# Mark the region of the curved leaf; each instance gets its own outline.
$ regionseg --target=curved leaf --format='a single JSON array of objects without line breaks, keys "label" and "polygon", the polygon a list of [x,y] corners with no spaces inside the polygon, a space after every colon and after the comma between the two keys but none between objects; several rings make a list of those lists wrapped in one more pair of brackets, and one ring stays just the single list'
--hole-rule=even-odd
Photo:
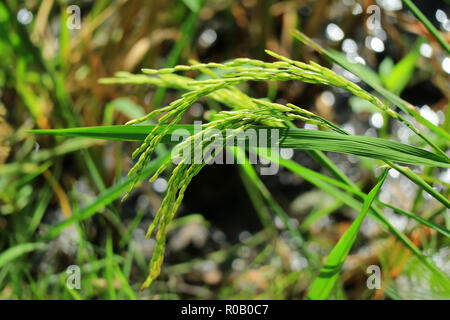
[{"label": "curved leaf", "polygon": [[[343,153],[383,160],[388,160],[401,163],[442,167],[449,168],[450,164],[444,157],[416,147],[385,139],[362,136],[356,136],[344,135],[333,132],[293,128],[284,128],[254,127],[257,131],[262,129],[269,130],[279,130],[279,147],[307,150],[316,150]],[[30,133],[85,137],[113,140],[143,141],[155,125],[137,125],[135,126],[111,126],[85,127],[64,129],[42,130],[31,130]],[[194,131],[194,125],[176,125],[162,140],[163,143],[168,143],[175,144],[180,140],[172,141],[171,135],[175,130],[182,129],[187,130],[191,135]]]}]

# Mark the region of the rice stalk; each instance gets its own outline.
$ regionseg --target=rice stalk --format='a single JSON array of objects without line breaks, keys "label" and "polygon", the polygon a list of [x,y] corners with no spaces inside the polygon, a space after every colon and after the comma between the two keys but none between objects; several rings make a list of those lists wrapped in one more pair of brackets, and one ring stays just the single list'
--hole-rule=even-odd
[{"label": "rice stalk", "polygon": [[[124,73],[117,74],[115,78],[103,79],[102,83],[121,83],[152,84],[165,87],[172,87],[189,91],[166,107],[156,110],[141,118],[128,122],[127,125],[137,124],[160,115],[158,123],[147,136],[141,146],[133,153],[133,157],[140,155],[138,161],[128,173],[131,179],[144,168],[155,148],[179,121],[190,106],[201,98],[207,96],[232,107],[234,111],[223,111],[217,114],[211,122],[203,126],[201,131],[191,136],[176,147],[200,148],[203,152],[209,145],[204,141],[200,146],[195,144],[196,137],[206,134],[215,128],[224,134],[226,129],[244,130],[258,124],[282,127],[284,123],[297,120],[315,124],[339,133],[340,139],[351,138],[354,143],[359,137],[351,137],[343,130],[334,124],[308,111],[291,104],[283,105],[259,99],[245,98],[246,94],[238,94],[234,86],[246,81],[284,81],[295,80],[315,84],[328,85],[343,89],[358,97],[368,101],[393,118],[401,122],[439,154],[430,154],[429,158],[438,157],[447,166],[450,160],[446,153],[430,140],[418,129],[397,112],[384,104],[375,96],[331,70],[313,62],[305,63],[292,60],[270,51],[265,51],[280,62],[264,62],[259,60],[243,58],[224,63],[197,63],[187,66],[178,66],[156,70],[143,68],[141,76]],[[168,191],[158,212],[147,233],[147,237],[150,237],[155,227],[159,228],[156,237],[157,243],[150,265],[150,273],[143,285],[142,289],[148,286],[159,275],[164,256],[166,231],[182,200],[186,189],[192,179],[206,164],[191,164],[182,159],[173,171],[169,180]],[[379,153],[378,157],[371,153],[371,157],[385,160],[389,166],[397,169],[415,183],[425,187],[428,192],[448,207],[450,202],[416,175],[397,166],[388,159],[383,159],[388,153],[375,149],[374,153]],[[197,71],[210,75],[211,79],[195,80],[175,74],[175,72]],[[342,144],[337,151],[325,138],[320,148],[303,147],[308,150],[322,150],[343,152]],[[375,145],[368,146],[366,141],[358,149],[352,149],[351,153],[362,155],[369,149],[374,150]],[[169,166],[169,162],[160,168],[152,178],[151,182]],[[304,139],[298,136],[292,144],[301,144]],[[395,149],[391,142],[386,142],[386,146]],[[221,76],[215,76],[217,69],[221,72]],[[124,199],[134,187],[133,183]],[[401,153],[406,149],[396,149]],[[325,135],[330,133],[320,132]]]}]

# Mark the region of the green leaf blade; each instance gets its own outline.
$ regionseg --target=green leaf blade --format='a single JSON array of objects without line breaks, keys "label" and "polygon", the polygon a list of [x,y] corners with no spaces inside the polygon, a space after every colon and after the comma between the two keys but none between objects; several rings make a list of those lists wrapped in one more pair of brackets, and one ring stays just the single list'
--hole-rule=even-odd
[{"label": "green leaf blade", "polygon": [[381,175],[376,185],[369,193],[363,204],[361,212],[333,249],[328,257],[326,262],[319,275],[314,282],[310,290],[307,298],[314,300],[323,300],[328,297],[336,282],[343,264],[355,241],[362,222],[367,214],[371,205],[378,193],[387,175],[388,170],[386,168]]},{"label": "green leaf blade", "polygon": [[[293,128],[254,127],[258,134],[260,130],[268,130],[269,134],[272,130],[279,130],[279,147],[284,148],[290,148],[304,150],[313,150],[335,152],[349,154],[382,160],[387,160],[401,163],[449,168],[450,164],[444,157],[416,147],[385,139],[371,137],[342,135],[334,132]],[[156,125],[137,125],[135,126],[108,126],[44,130],[31,130],[30,133],[59,135],[77,137],[87,137],[91,138],[124,141],[143,141],[148,134]],[[175,125],[162,140],[163,143],[175,144],[180,142],[179,139],[172,139],[172,134],[177,130],[185,130],[191,134],[194,132],[194,125]],[[166,127],[162,126],[161,131]]]}]

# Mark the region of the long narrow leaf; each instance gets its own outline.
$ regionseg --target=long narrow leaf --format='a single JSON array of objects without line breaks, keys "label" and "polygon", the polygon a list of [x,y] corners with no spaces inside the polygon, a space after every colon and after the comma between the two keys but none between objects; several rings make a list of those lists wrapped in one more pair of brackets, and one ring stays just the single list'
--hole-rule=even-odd
[{"label": "long narrow leaf", "polygon": [[442,37],[440,33],[434,26],[427,18],[415,5],[411,0],[402,0],[403,2],[411,11],[423,24],[428,30],[436,39],[447,52],[449,55],[450,53],[450,44]]},{"label": "long narrow leaf", "polygon": [[308,299],[321,300],[326,299],[329,295],[335,284],[343,264],[355,241],[362,222],[367,214],[371,205],[378,193],[387,175],[388,170],[386,168],[381,175],[376,185],[369,193],[363,204],[362,210],[350,227],[340,239],[329,255],[326,262],[319,275],[314,282],[308,294]]},{"label": "long narrow leaf", "polygon": [[11,262],[16,259],[25,254],[36,250],[41,250],[45,248],[47,244],[43,243],[23,243],[12,247],[8,249],[0,254],[0,268]]},{"label": "long narrow leaf", "polygon": [[[350,154],[383,160],[388,160],[396,162],[411,164],[442,167],[449,168],[450,164],[444,157],[419,148],[397,142],[379,138],[343,135],[338,133],[294,128],[279,128],[255,127],[256,131],[263,130],[279,130],[279,147],[284,148],[290,148],[306,150],[315,150],[336,152]],[[113,140],[131,140],[142,141],[154,127],[154,125],[142,126],[111,126],[89,127],[64,129],[44,130],[31,130],[32,133],[85,137]],[[171,135],[175,130],[182,129],[187,130],[191,135],[194,131],[194,125],[176,125],[162,140],[163,143],[178,143],[178,140],[172,142]]]}]

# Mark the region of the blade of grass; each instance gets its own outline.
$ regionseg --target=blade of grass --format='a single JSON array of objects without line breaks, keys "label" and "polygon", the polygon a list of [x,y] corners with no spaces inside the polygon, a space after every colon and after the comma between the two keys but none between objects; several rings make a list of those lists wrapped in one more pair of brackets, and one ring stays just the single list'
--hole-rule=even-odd
[{"label": "blade of grass", "polygon": [[106,254],[107,266],[106,264],[105,272],[109,297],[110,300],[116,300],[116,293],[114,285],[114,265],[113,256],[114,256],[112,240],[112,236],[110,232],[107,233],[106,242],[106,249],[105,247]]},{"label": "blade of grass", "polygon": [[94,145],[98,145],[99,142],[91,139],[79,138],[74,139],[70,139],[66,141],[52,149],[41,150],[35,153],[31,156],[30,160],[34,162],[39,162],[48,160],[53,157],[58,156],[82,149],[87,148]]},{"label": "blade of grass", "polygon": [[270,211],[261,194],[243,168],[243,165],[240,165],[240,171],[239,171],[242,182],[253,205],[264,229],[271,231],[275,231],[275,229],[272,220]]},{"label": "blade of grass", "polygon": [[71,295],[74,300],[83,300],[81,296],[80,296],[76,290],[68,288],[69,287],[65,286],[67,292]]},{"label": "blade of grass", "polygon": [[44,187],[43,187],[39,193],[39,197],[38,198],[39,200],[35,208],[33,213],[32,218],[28,226],[28,233],[31,234],[37,229],[41,221],[50,202],[52,196],[51,189],[51,188],[48,184]]},{"label": "blade of grass", "polygon": [[396,212],[406,216],[415,220],[421,224],[426,226],[439,232],[445,236],[450,237],[450,230],[449,230],[434,223],[433,222],[416,215],[412,213],[402,209],[380,201],[376,201],[380,204],[393,210]]},{"label": "blade of grass", "polygon": [[145,114],[143,108],[132,101],[131,99],[122,97],[114,100],[108,103],[105,108],[103,115],[103,125],[110,125],[113,123],[113,119],[114,111],[118,111],[122,113],[131,119],[140,118],[146,115]]},{"label": "blade of grass", "polygon": [[30,252],[32,252],[38,250],[42,250],[46,248],[46,243],[37,242],[35,243],[24,243],[11,247],[0,254],[0,268],[20,257]]},{"label": "blade of grass", "polygon": [[128,280],[123,273],[120,268],[116,263],[114,266],[115,267],[114,269],[116,277],[118,278],[122,285],[122,289],[126,294],[130,300],[137,300],[137,299],[130,285]]},{"label": "blade of grass", "polygon": [[[306,150],[315,150],[345,153],[377,159],[413,164],[444,167],[450,167],[450,162],[445,158],[439,155],[408,145],[384,139],[371,137],[343,135],[338,133],[304,129],[282,128],[254,127],[257,131],[262,130],[274,129],[280,131],[280,138],[279,143],[281,148],[292,148]],[[115,126],[93,127],[63,129],[43,130],[32,130],[29,132],[40,134],[48,134],[72,136],[80,136],[103,139],[122,140],[144,140],[147,135],[156,126],[152,125],[146,126]],[[192,133],[194,132],[194,125],[177,125],[172,127],[161,141],[164,143],[177,143],[178,141],[171,141],[171,134],[178,129],[184,129]],[[165,130],[165,126],[162,126],[160,130]]]},{"label": "blade of grass", "polygon": [[402,0],[403,2],[411,11],[417,18],[428,30],[436,39],[447,52],[447,54],[450,54],[450,46],[442,37],[440,33],[434,26],[426,17],[415,5],[411,0]]},{"label": "blade of grass", "polygon": [[321,270],[319,275],[314,282],[306,298],[314,300],[322,300],[327,299],[337,280],[338,279],[341,268],[355,241],[361,225],[368,212],[371,205],[378,193],[387,175],[388,171],[386,168],[379,178],[377,183],[369,193],[363,204],[361,212],[344,234],[332,250],[327,259],[325,264]]},{"label": "blade of grass", "polygon": [[135,229],[139,224],[147,212],[144,210],[139,210],[136,215],[128,227],[126,232],[122,237],[118,245],[122,248],[130,241],[132,234]]},{"label": "blade of grass", "polygon": [[335,200],[335,202],[329,206],[328,207],[316,209],[309,213],[307,217],[305,218],[300,226],[300,230],[305,231],[309,229],[311,225],[312,225],[317,221],[321,219],[326,216],[327,216],[341,208],[343,204],[340,200]]},{"label": "blade of grass", "polygon": [[386,88],[396,94],[400,94],[406,86],[410,80],[413,75],[415,67],[416,67],[417,61],[420,56],[420,45],[425,41],[420,37],[416,42],[412,50],[395,65],[388,75],[382,78],[383,81]]},{"label": "blade of grass", "polygon": [[413,172],[410,168],[397,165],[391,162],[386,163],[407,177],[416,184],[422,188],[432,196],[443,204],[448,208],[450,208],[450,201],[449,199],[438,192],[427,183],[419,176]]},{"label": "blade of grass", "polygon": [[243,150],[239,148],[235,147],[233,150],[236,158],[240,164],[240,167],[244,173],[246,175],[275,213],[282,221],[296,242],[302,252],[308,259],[311,263],[316,264],[317,262],[314,256],[307,250],[305,246],[305,242],[299,230],[295,227],[292,224],[287,213],[282,209],[272,196],[270,192],[259,178],[254,168],[250,163]]}]

